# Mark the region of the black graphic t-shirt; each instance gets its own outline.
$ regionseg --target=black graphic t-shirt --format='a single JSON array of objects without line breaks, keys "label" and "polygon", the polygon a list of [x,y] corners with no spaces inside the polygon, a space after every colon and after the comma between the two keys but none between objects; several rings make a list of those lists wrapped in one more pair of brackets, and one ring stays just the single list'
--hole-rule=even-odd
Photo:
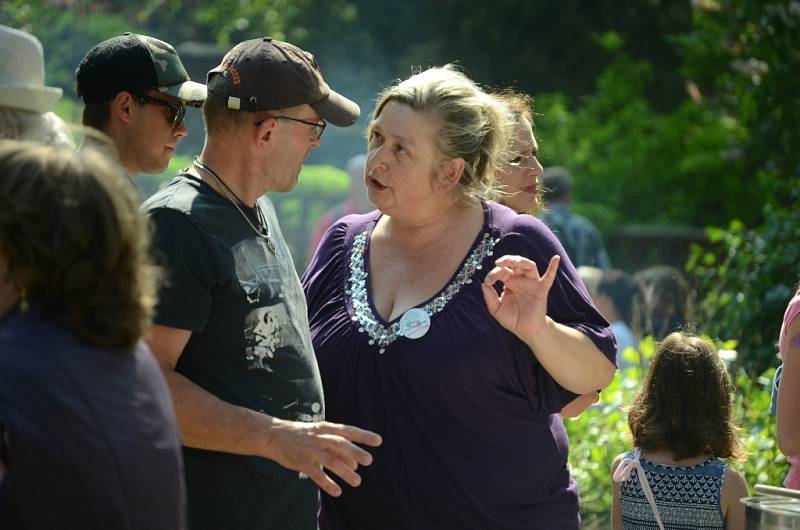
[{"label": "black graphic t-shirt", "polygon": [[[306,304],[298,277],[269,199],[258,199],[276,247],[275,255],[228,199],[218,194],[203,181],[181,172],[168,186],[155,194],[142,207],[154,223],[154,246],[157,257],[167,270],[166,284],[161,289],[155,324],[193,331],[175,370],[226,402],[285,419],[299,421],[321,421],[324,417],[322,387],[309,333]],[[269,460],[184,447],[190,525],[193,530],[228,528],[269,529],[279,528],[316,529],[318,489],[310,480]],[[243,208],[243,212],[256,227],[256,211]]]}]

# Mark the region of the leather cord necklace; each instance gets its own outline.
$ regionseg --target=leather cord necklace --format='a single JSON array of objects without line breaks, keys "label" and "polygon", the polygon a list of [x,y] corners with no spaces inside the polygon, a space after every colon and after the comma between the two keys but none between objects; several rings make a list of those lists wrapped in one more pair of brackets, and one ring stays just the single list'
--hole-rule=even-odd
[{"label": "leather cord necklace", "polygon": [[266,219],[257,201],[256,200],[255,206],[257,217],[258,227],[254,225],[242,208],[239,204],[245,205],[215,171],[195,158],[193,162],[194,166],[203,171],[213,178],[222,190],[227,199],[232,203],[250,227],[257,235],[265,240],[267,246],[274,256],[276,253],[276,249],[274,243],[271,238],[270,230]]}]

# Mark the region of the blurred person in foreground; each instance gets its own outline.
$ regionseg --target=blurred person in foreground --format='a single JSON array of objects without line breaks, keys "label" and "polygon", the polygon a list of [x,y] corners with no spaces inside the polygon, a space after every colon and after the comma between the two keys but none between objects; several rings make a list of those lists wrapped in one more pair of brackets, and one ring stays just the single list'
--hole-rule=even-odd
[{"label": "blurred person in foreground", "polygon": [[790,469],[784,481],[785,488],[800,489],[800,317],[800,283],[798,283],[793,296],[786,308],[779,335],[779,352],[783,363],[779,378],[777,394],[777,430],[778,444],[781,451],[786,456],[790,464]]},{"label": "blurred person in foreground", "polygon": [[577,487],[567,467],[567,436],[558,411],[578,396],[604,387],[613,379],[615,346],[610,328],[594,306],[559,242],[540,220],[484,199],[496,194],[495,175],[509,141],[512,122],[505,108],[467,77],[449,66],[425,70],[387,89],[380,97],[368,126],[368,154],[365,181],[375,212],[344,217],[328,231],[304,276],[312,336],[322,375],[328,418],[380,432],[385,443],[374,451],[374,464],[362,472],[363,482],[357,489],[344,486],[342,496],[323,495],[320,524],[322,529],[577,529],[579,524]]},{"label": "blurred person in foreground", "polygon": [[560,167],[550,167],[545,170],[541,178],[545,207],[540,216],[545,223],[554,233],[562,244],[576,267],[587,265],[606,270],[611,268],[610,260],[603,243],[601,235],[596,226],[587,218],[572,212],[572,200],[573,178],[570,172],[566,168]]},{"label": "blurred person in foreground", "polygon": [[20,30],[0,25],[0,140],[7,139],[38,142],[74,148],[75,144],[65,123],[51,110],[62,95],[61,88],[44,85],[45,72],[43,50],[40,42],[36,37]]},{"label": "blurred person in foreground", "polygon": [[169,282],[161,291],[155,322],[147,340],[167,376],[183,435],[190,525],[192,529],[315,530],[320,487],[334,496],[342,490],[330,477],[337,476],[353,487],[361,483],[357,468],[371,463],[371,454],[354,444],[379,445],[379,436],[350,426],[326,423],[321,381],[310,338],[304,295],[272,203],[264,193],[290,191],[297,183],[304,159],[319,143],[327,122],[340,127],[352,126],[361,112],[356,104],[328,88],[313,55],[291,44],[266,37],[238,43],[208,75],[208,98],[203,108],[207,140],[195,163],[142,205],[154,225],[156,249],[165,259]]},{"label": "blurred person in foreground", "polygon": [[[175,50],[170,44],[150,36],[127,33],[101,42],[88,51],[76,69],[77,93],[84,100],[83,124],[100,131],[112,140],[120,163],[130,178],[142,172],[158,173],[166,169],[179,141],[188,134],[184,121],[187,105],[199,107],[206,98],[206,86],[191,80]],[[92,140],[83,144],[98,148],[105,147]]]},{"label": "blurred person in foreground", "polygon": [[138,212],[135,197],[120,168],[96,152],[77,153],[68,149],[7,141],[0,143],[0,469],[5,468],[0,487],[0,528],[65,528],[96,529],[141,528],[171,530],[185,528],[185,502],[178,431],[168,390],[155,359],[140,338],[149,322],[155,300],[154,269],[149,262],[146,221]]},{"label": "blurred person in foreground", "polygon": [[367,197],[366,188],[364,184],[364,172],[366,160],[366,155],[360,154],[353,157],[348,161],[346,169],[350,179],[349,195],[346,200],[335,205],[323,213],[313,230],[309,240],[308,257],[312,256],[324,234],[331,225],[340,218],[350,214],[365,213],[373,209]]}]

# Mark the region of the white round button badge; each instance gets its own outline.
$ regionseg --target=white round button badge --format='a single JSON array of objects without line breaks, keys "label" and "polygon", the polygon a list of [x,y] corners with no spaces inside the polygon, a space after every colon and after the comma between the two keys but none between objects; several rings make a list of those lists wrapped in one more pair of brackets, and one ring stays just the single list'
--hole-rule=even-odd
[{"label": "white round button badge", "polygon": [[424,309],[418,308],[412,308],[405,312],[402,316],[399,323],[400,324],[399,335],[412,339],[416,339],[420,338],[426,334],[430,328],[431,323],[429,314]]}]

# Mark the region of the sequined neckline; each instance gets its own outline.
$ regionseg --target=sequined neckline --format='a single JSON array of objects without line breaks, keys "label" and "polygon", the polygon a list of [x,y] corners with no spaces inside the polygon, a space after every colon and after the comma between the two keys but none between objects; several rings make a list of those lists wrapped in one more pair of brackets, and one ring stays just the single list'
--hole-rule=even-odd
[{"label": "sequined neckline", "polygon": [[[388,346],[400,338],[400,318],[385,325],[374,312],[370,304],[368,289],[368,273],[365,269],[367,246],[370,234],[367,229],[355,236],[350,254],[347,295],[351,296],[353,310],[352,321],[358,324],[358,332],[367,334],[369,345],[376,345],[382,355]],[[439,314],[461,290],[464,285],[471,284],[473,275],[482,268],[482,262],[488,256],[492,256],[494,247],[501,239],[492,237],[484,226],[482,235],[476,246],[464,261],[452,280],[423,305],[417,307],[424,310],[433,321],[434,315]]]}]

